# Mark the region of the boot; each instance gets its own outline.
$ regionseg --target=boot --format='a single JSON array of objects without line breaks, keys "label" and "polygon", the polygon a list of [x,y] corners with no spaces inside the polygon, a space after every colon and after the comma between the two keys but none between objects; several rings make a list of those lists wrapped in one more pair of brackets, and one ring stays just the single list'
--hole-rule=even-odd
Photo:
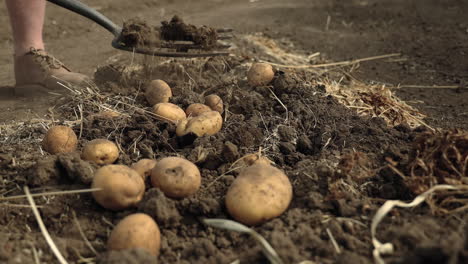
[{"label": "boot", "polygon": [[91,81],[86,75],[73,72],[58,60],[43,50],[31,48],[31,51],[21,56],[15,57],[14,65],[15,77],[16,81],[15,92],[19,95],[28,95],[32,93],[53,92],[64,93],[68,92],[67,88],[59,84],[59,82],[68,87],[74,89],[82,87]]}]

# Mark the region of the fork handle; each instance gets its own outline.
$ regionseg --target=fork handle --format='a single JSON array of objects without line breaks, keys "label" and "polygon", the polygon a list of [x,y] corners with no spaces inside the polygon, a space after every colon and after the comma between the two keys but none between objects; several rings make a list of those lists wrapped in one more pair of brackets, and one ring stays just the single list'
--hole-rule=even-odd
[{"label": "fork handle", "polygon": [[95,22],[110,32],[116,37],[120,35],[122,28],[114,23],[112,21],[96,10],[86,5],[80,1],[76,0],[47,0],[47,1],[69,10],[85,17]]}]

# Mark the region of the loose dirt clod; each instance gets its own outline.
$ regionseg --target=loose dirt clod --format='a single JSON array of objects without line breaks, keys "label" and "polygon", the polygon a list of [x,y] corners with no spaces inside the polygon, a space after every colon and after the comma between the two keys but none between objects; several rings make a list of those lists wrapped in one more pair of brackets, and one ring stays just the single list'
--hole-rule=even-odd
[{"label": "loose dirt clod", "polygon": [[130,249],[119,251],[111,251],[105,252],[98,256],[97,261],[98,264],[123,264],[136,263],[134,264],[141,263],[158,263],[157,258],[149,253],[143,249],[135,248],[137,249]]},{"label": "loose dirt clod", "polygon": [[143,20],[139,18],[135,18],[124,22],[121,34],[121,38],[120,41],[124,43],[126,46],[130,47],[149,46],[157,44],[159,41],[159,31],[157,31],[155,27],[150,26]]},{"label": "loose dirt clod", "polygon": [[167,41],[191,41],[195,44],[199,45],[205,49],[209,49],[216,45],[217,41],[217,33],[215,29],[206,26],[198,27],[189,24],[185,24],[183,20],[179,16],[175,16],[169,21],[163,21],[161,28],[161,38]]},{"label": "loose dirt clod", "polygon": [[156,220],[158,224],[164,227],[174,225],[178,225],[181,218],[180,214],[176,207],[176,202],[170,198],[166,197],[162,191],[156,188],[150,188],[145,194],[142,200],[138,205],[138,210],[147,214],[151,216]]}]

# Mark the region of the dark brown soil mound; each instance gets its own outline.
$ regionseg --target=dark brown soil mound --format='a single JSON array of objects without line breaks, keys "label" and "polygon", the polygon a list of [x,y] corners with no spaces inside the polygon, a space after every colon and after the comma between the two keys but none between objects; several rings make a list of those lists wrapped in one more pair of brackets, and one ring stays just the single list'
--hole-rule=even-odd
[{"label": "dark brown soil mound", "polygon": [[[106,252],[105,243],[114,224],[127,215],[136,211],[149,213],[160,225],[163,237],[160,263],[230,263],[238,259],[243,263],[267,263],[258,245],[246,235],[205,227],[199,220],[203,217],[229,218],[224,207],[224,194],[237,175],[229,171],[233,162],[241,156],[259,149],[286,172],[294,186],[294,199],[288,211],[280,217],[254,228],[270,242],[285,263],[298,263],[308,260],[318,263],[372,263],[370,221],[385,199],[412,199],[416,188],[411,188],[411,165],[421,160],[436,172],[431,175],[419,165],[415,166],[414,183],[421,179],[425,189],[429,184],[464,182],[456,171],[461,171],[467,147],[458,147],[460,158],[453,149],[439,146],[464,146],[457,133],[435,133],[419,128],[413,131],[407,126],[388,127],[380,118],[361,117],[325,94],[323,88],[314,82],[319,76],[302,72],[279,72],[269,87],[250,88],[244,81],[248,58],[263,58],[259,50],[237,44],[238,51],[249,50],[248,55],[226,59],[194,60],[169,60],[146,58],[156,66],[144,67],[129,59],[123,65],[107,65],[98,70],[99,94],[83,93],[68,104],[49,108],[55,100],[39,103],[1,101],[0,121],[17,120],[11,129],[8,124],[0,124],[0,196],[23,194],[23,185],[30,185],[33,192],[86,188],[94,165],[82,162],[78,154],[51,156],[38,148],[46,127],[58,123],[72,126],[77,134],[81,134],[80,145],[96,137],[107,137],[118,144],[123,154],[118,162],[127,165],[143,157],[161,157],[178,154],[196,162],[203,174],[202,188],[195,196],[182,200],[169,199],[148,184],[144,199],[135,209],[119,212],[111,212],[99,207],[88,194],[59,195],[35,198],[46,226],[65,258],[72,263],[151,263],[156,261],[142,251]],[[248,6],[241,1],[161,1],[145,0],[137,5],[131,1],[98,1],[94,3],[116,20],[132,14],[154,19],[151,23],[157,25],[165,14],[155,15],[155,10],[175,11],[201,24],[233,27],[239,32],[264,32],[266,36],[289,44],[288,49],[301,49],[308,55],[319,51],[323,57],[335,61],[399,52],[404,56],[400,59],[363,63],[354,71],[355,77],[371,82],[421,86],[454,85],[459,89],[401,88],[398,94],[428,115],[427,123],[434,127],[467,129],[467,91],[462,88],[468,76],[465,44],[467,40],[465,15],[468,6],[459,0],[437,1],[396,1],[392,0],[350,1],[259,1]],[[433,205],[409,209],[395,209],[381,224],[377,233],[378,240],[393,242],[396,254],[385,257],[386,263],[468,263],[468,216],[465,211],[453,211],[466,205],[466,195],[459,193],[446,193],[433,196],[434,206],[448,209],[433,215]],[[146,81],[158,78],[168,80],[174,91],[174,102],[184,107],[193,102],[202,102],[204,95],[218,93],[226,103],[224,130],[215,136],[196,139],[174,137],[174,126],[158,122],[144,111],[149,109],[141,93]],[[110,57],[124,55],[110,47],[100,28],[83,19],[70,23],[70,14],[51,5],[45,33],[49,50],[76,70],[89,74]],[[0,263],[34,263],[35,251],[42,263],[56,263],[25,200],[0,201]],[[13,83],[10,34],[2,34],[1,38],[6,55],[2,57],[3,85]],[[52,114],[43,119],[32,106]],[[83,234],[90,242],[98,256],[84,243]],[[118,111],[118,115],[109,115],[104,105]],[[5,32],[9,31],[9,23],[1,23]],[[95,44],[91,50],[83,51],[90,43]],[[130,42],[137,43],[139,38],[135,35]]]},{"label": "dark brown soil mound", "polygon": [[[329,263],[370,263],[371,246],[368,227],[374,211],[379,207],[381,198],[407,199],[413,196],[400,177],[386,166],[389,156],[394,160],[408,159],[412,142],[418,133],[403,125],[390,128],[383,119],[375,117],[362,117],[326,94],[323,86],[313,84],[317,77],[310,73],[298,71],[278,72],[270,86],[253,88],[249,86],[244,77],[250,61],[237,57],[204,60],[171,60],[158,64],[132,68],[128,66],[106,66],[96,72],[103,90],[92,96],[92,105],[84,94],[61,108],[61,115],[68,120],[73,119],[75,106],[83,103],[83,124],[74,127],[76,133],[81,135],[80,144],[95,138],[107,138],[119,144],[123,152],[117,162],[128,165],[142,158],[159,158],[178,154],[195,162],[203,174],[202,187],[193,197],[173,201],[147,183],[147,193],[137,208],[117,213],[107,211],[98,206],[89,195],[56,196],[44,201],[37,199],[42,214],[50,231],[56,234],[69,260],[76,260],[81,256],[92,256],[77,232],[71,211],[80,212],[78,220],[87,237],[98,252],[104,252],[110,222],[115,224],[124,216],[137,211],[149,214],[159,223],[163,234],[160,263],[229,263],[237,259],[249,263],[262,263],[266,261],[258,245],[247,236],[206,227],[199,220],[206,217],[229,218],[224,206],[224,194],[238,173],[230,171],[232,163],[240,157],[259,150],[285,171],[293,185],[294,197],[290,208],[280,217],[254,228],[271,243],[285,263],[296,263],[308,259]],[[174,97],[170,100],[184,108],[190,104],[202,102],[204,95],[217,94],[225,101],[224,124],[222,131],[216,135],[199,138],[176,138],[174,125],[158,121],[145,111],[149,108],[140,90],[147,81],[162,77],[172,86]],[[93,170],[93,165],[81,161],[75,154],[43,159],[34,142],[15,146],[15,156],[22,160],[14,165],[10,156],[2,156],[2,173],[8,189],[14,188],[12,184],[28,184],[36,186],[57,186],[62,189],[86,187],[89,181],[89,170]],[[16,215],[23,209],[2,207],[3,213],[0,222],[3,226],[14,218],[20,229],[27,224],[34,224],[34,218]],[[126,259],[147,257],[137,252],[128,251],[121,257],[115,253],[107,253],[98,258],[103,263],[119,263]],[[117,115],[96,114],[102,104],[116,104]],[[383,239],[389,239],[400,231],[383,224]],[[41,128],[21,132],[39,139],[45,131]],[[328,234],[327,228],[338,243],[342,253],[337,254]],[[7,244],[20,245],[25,237],[15,237],[8,240]],[[462,254],[464,239],[453,241],[460,249],[452,254]],[[3,153],[12,153],[11,145],[3,145],[0,149]],[[410,252],[414,248],[402,244],[400,253]],[[427,215],[424,219],[442,224],[437,218]],[[19,253],[13,250],[3,254],[9,258]],[[128,98],[133,98],[130,104],[125,103]],[[109,74],[110,68],[116,74]],[[445,248],[437,246],[444,253]]]}]

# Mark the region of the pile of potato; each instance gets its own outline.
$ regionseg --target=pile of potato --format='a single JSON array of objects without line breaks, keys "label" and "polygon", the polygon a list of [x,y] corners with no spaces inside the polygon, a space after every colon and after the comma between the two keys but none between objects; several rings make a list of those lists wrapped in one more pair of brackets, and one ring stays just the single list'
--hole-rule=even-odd
[{"label": "pile of potato", "polygon": [[[160,189],[168,198],[181,199],[194,195],[201,186],[202,176],[197,166],[186,159],[179,157],[166,157],[159,160],[141,159],[130,166],[115,164],[119,157],[119,147],[113,142],[106,139],[94,139],[84,144],[80,154],[82,159],[102,166],[95,171],[91,186],[101,190],[92,192],[93,199],[104,208],[115,211],[124,210],[136,206],[143,198],[146,188],[146,179],[154,187]],[[226,209],[235,220],[248,225],[257,225],[281,215],[288,207],[292,198],[292,186],[284,172],[273,166],[270,160],[257,154],[249,154],[238,161],[242,166],[238,176],[229,188],[225,198]],[[198,136],[213,135],[221,130],[223,121],[221,114],[224,110],[223,101],[219,96],[212,94],[205,97],[204,104],[196,103],[188,106],[185,111],[178,106],[169,102],[172,96],[172,91],[168,84],[161,80],[154,80],[149,83],[145,91],[145,96],[157,118],[165,122],[171,122],[177,125],[176,132],[177,136],[192,134]],[[115,226],[108,239],[107,246],[109,250],[119,250],[135,248],[143,248],[156,257],[159,253],[161,241],[159,226],[152,217],[142,213],[135,213],[125,217]],[[51,154],[67,153],[76,151],[78,144],[77,136],[71,128],[64,126],[55,126],[48,130],[43,140],[43,148]],[[253,86],[267,85],[274,78],[274,73],[270,65],[254,64],[248,73],[248,83]]]},{"label": "pile of potato", "polygon": [[169,85],[162,80],[153,80],[145,87],[145,97],[149,104],[152,105],[152,111],[157,118],[163,121],[171,122],[177,125],[177,136],[183,136],[189,134],[193,134],[199,137],[206,135],[213,135],[221,130],[223,121],[221,115],[223,111],[223,100],[218,96],[213,94],[205,97],[205,104],[197,103],[189,105],[185,111],[178,106],[169,102],[172,96],[172,91]]},{"label": "pile of potato", "polygon": [[[103,166],[95,171],[91,186],[101,190],[92,192],[93,198],[98,204],[107,209],[117,211],[135,207],[142,199],[146,189],[145,180],[150,176],[152,185],[160,189],[168,197],[180,199],[193,195],[201,186],[201,174],[197,166],[184,158],[176,157],[167,157],[158,161],[151,159],[143,159],[129,166],[114,164],[119,158],[119,148],[115,143],[106,139],[94,139],[84,144],[81,153],[81,159]],[[118,250],[134,248],[143,248],[155,256],[159,255],[160,241],[160,233],[158,225],[150,216],[138,213],[126,217],[113,229],[108,241],[108,250]],[[78,140],[76,135],[70,127],[62,126],[54,126],[49,129],[45,135],[42,144],[44,149],[52,154],[67,153],[77,151]]]}]

